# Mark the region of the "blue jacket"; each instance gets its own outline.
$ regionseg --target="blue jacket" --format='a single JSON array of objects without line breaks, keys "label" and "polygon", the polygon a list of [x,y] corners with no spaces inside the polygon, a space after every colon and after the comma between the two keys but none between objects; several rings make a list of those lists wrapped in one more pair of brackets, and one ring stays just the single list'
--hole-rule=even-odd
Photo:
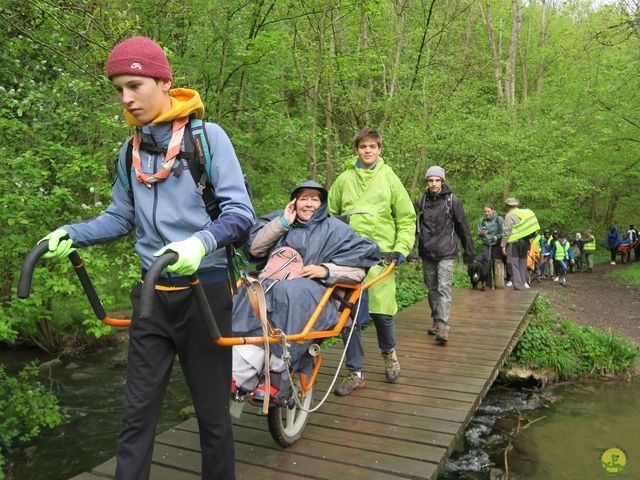
[{"label": "blue jacket", "polygon": [[615,230],[607,233],[605,237],[604,244],[606,248],[611,249],[617,248],[621,243],[622,240],[619,231]]},{"label": "blue jacket", "polygon": [[550,247],[548,242],[551,238],[551,236],[548,238],[543,235],[542,235],[539,241],[541,252],[541,254],[545,254],[550,252],[549,251]]},{"label": "blue jacket", "polygon": [[[130,183],[135,201],[133,203],[126,188],[117,178],[113,185],[111,203],[103,214],[88,221],[62,226],[74,241],[74,248],[109,242],[126,235],[135,227],[136,231],[135,251],[140,255],[143,269],[148,269],[155,259],[152,254],[169,243],[182,240],[195,235],[204,243],[206,254],[200,266],[200,271],[226,268],[226,255],[222,248],[232,242],[254,223],[255,216],[251,202],[245,187],[241,169],[230,140],[222,128],[216,124],[206,122],[206,130],[212,156],[211,179],[217,197],[221,199],[221,216],[213,222],[206,211],[203,199],[195,190],[195,183],[185,160],[175,161],[173,172],[166,180],[155,183],[149,188],[135,178],[135,169],[131,169]],[[172,123],[150,124],[142,128],[143,133],[152,135],[156,142],[166,147],[171,137]],[[152,154],[141,150],[141,165],[143,173],[152,174],[157,171],[164,160],[164,153]],[[126,153],[127,141],[121,147],[118,162],[126,173]]]}]

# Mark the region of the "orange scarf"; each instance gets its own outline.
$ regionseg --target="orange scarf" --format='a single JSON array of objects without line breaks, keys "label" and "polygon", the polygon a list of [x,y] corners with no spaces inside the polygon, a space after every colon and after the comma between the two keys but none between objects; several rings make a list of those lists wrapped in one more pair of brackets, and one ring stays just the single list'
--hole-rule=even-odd
[{"label": "orange scarf", "polygon": [[[171,171],[180,149],[186,125],[191,115],[197,118],[202,118],[204,114],[204,106],[198,93],[194,90],[182,89],[172,89],[169,93],[172,105],[170,110],[157,116],[151,123],[156,124],[172,121],[172,134],[163,163],[160,169],[152,175],[148,175],[142,172],[140,156],[140,131],[137,127],[132,140],[132,165],[135,170],[137,180],[150,188],[153,183],[166,179]],[[130,125],[141,127],[145,125],[139,121],[125,109],[125,117]]]}]

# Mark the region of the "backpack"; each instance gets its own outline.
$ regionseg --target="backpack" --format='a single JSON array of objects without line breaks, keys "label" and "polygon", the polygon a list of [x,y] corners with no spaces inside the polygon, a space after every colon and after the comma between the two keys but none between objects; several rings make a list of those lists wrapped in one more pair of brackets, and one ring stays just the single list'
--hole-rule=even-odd
[{"label": "backpack", "polygon": [[262,271],[259,275],[259,278],[265,278],[277,280],[285,280],[299,277],[303,266],[302,256],[294,249],[287,246],[275,248],[269,256],[267,263]]},{"label": "backpack", "polygon": [[[191,117],[185,128],[184,143],[184,150],[179,153],[180,158],[187,160],[188,168],[197,186],[194,190],[202,197],[207,213],[213,222],[221,215],[220,200],[215,194],[214,185],[210,182],[212,158],[206,133],[205,124],[203,120]],[[134,198],[130,181],[131,177],[133,141],[128,139],[125,160],[125,171],[122,170],[120,162],[116,160],[118,177],[128,193],[132,203]],[[235,254],[235,249],[240,248],[247,243],[249,236],[249,228],[235,241],[225,247],[231,284],[235,292],[236,285],[233,261]],[[157,146],[143,143],[141,149],[155,153],[161,153],[165,150]],[[243,175],[244,183],[247,192],[251,200],[251,194],[246,175]]]}]

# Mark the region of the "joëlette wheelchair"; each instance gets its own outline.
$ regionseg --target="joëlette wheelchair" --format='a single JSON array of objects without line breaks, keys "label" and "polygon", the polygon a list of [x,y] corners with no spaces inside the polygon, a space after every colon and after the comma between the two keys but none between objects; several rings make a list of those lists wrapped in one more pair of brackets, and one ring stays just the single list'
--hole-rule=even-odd
[{"label": "jo\u00eblette wheelchair", "polygon": [[[305,343],[311,340],[320,342],[325,339],[337,336],[349,325],[355,325],[355,315],[362,293],[370,287],[390,274],[395,265],[392,255],[382,254],[385,267],[379,275],[365,283],[356,283],[338,278],[329,278],[323,282],[327,287],[326,291],[302,330],[295,333],[282,332],[276,329],[267,328],[264,335],[252,337],[222,337],[206,298],[204,290],[196,274],[187,277],[190,282],[208,332],[213,342],[222,346],[230,346],[251,344],[265,346],[268,353],[268,345],[277,342],[282,343],[285,358],[289,342]],[[314,388],[322,361],[322,352],[317,343],[313,343],[309,348],[309,353],[313,359],[313,370],[309,376],[289,370],[292,387],[292,399],[285,405],[268,405],[268,394],[263,409],[267,413],[269,429],[274,440],[284,447],[292,446],[302,435],[307,423],[310,413],[318,409],[330,393],[331,388],[318,405],[313,406]],[[77,251],[73,251],[68,255],[95,315],[105,324],[116,327],[128,327],[132,320],[113,318],[107,315],[87,272],[83,262]],[[144,279],[139,316],[141,320],[151,317],[155,286],[163,270],[178,259],[175,252],[167,252],[161,256],[151,265]],[[19,281],[17,294],[19,298],[28,298],[31,290],[33,272],[38,261],[48,250],[48,242],[41,242],[25,256]],[[333,301],[339,297],[339,318],[330,330],[313,331],[314,325],[328,302]],[[255,287],[258,282],[244,278],[247,288]],[[246,399],[236,397],[235,401],[242,401]],[[334,382],[339,372],[335,371]]]}]

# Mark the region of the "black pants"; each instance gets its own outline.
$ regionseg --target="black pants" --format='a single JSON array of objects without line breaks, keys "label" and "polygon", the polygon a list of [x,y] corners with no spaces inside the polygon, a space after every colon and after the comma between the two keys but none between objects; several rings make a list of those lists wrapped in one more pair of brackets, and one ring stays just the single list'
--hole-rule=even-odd
[{"label": "black pants", "polygon": [[[174,359],[177,354],[193,400],[199,427],[202,456],[202,478],[206,480],[234,480],[235,462],[233,436],[228,406],[231,381],[231,347],[217,347],[208,334],[200,315],[192,290],[170,291],[156,291],[154,301],[152,318],[142,320],[138,317],[141,289],[141,284],[132,290],[133,319],[130,331],[124,413],[122,429],[118,439],[116,480],[145,480],[149,478],[157,419],[170,377]],[[232,301],[228,282],[224,281],[203,286],[223,337],[231,335],[231,313]]]}]

